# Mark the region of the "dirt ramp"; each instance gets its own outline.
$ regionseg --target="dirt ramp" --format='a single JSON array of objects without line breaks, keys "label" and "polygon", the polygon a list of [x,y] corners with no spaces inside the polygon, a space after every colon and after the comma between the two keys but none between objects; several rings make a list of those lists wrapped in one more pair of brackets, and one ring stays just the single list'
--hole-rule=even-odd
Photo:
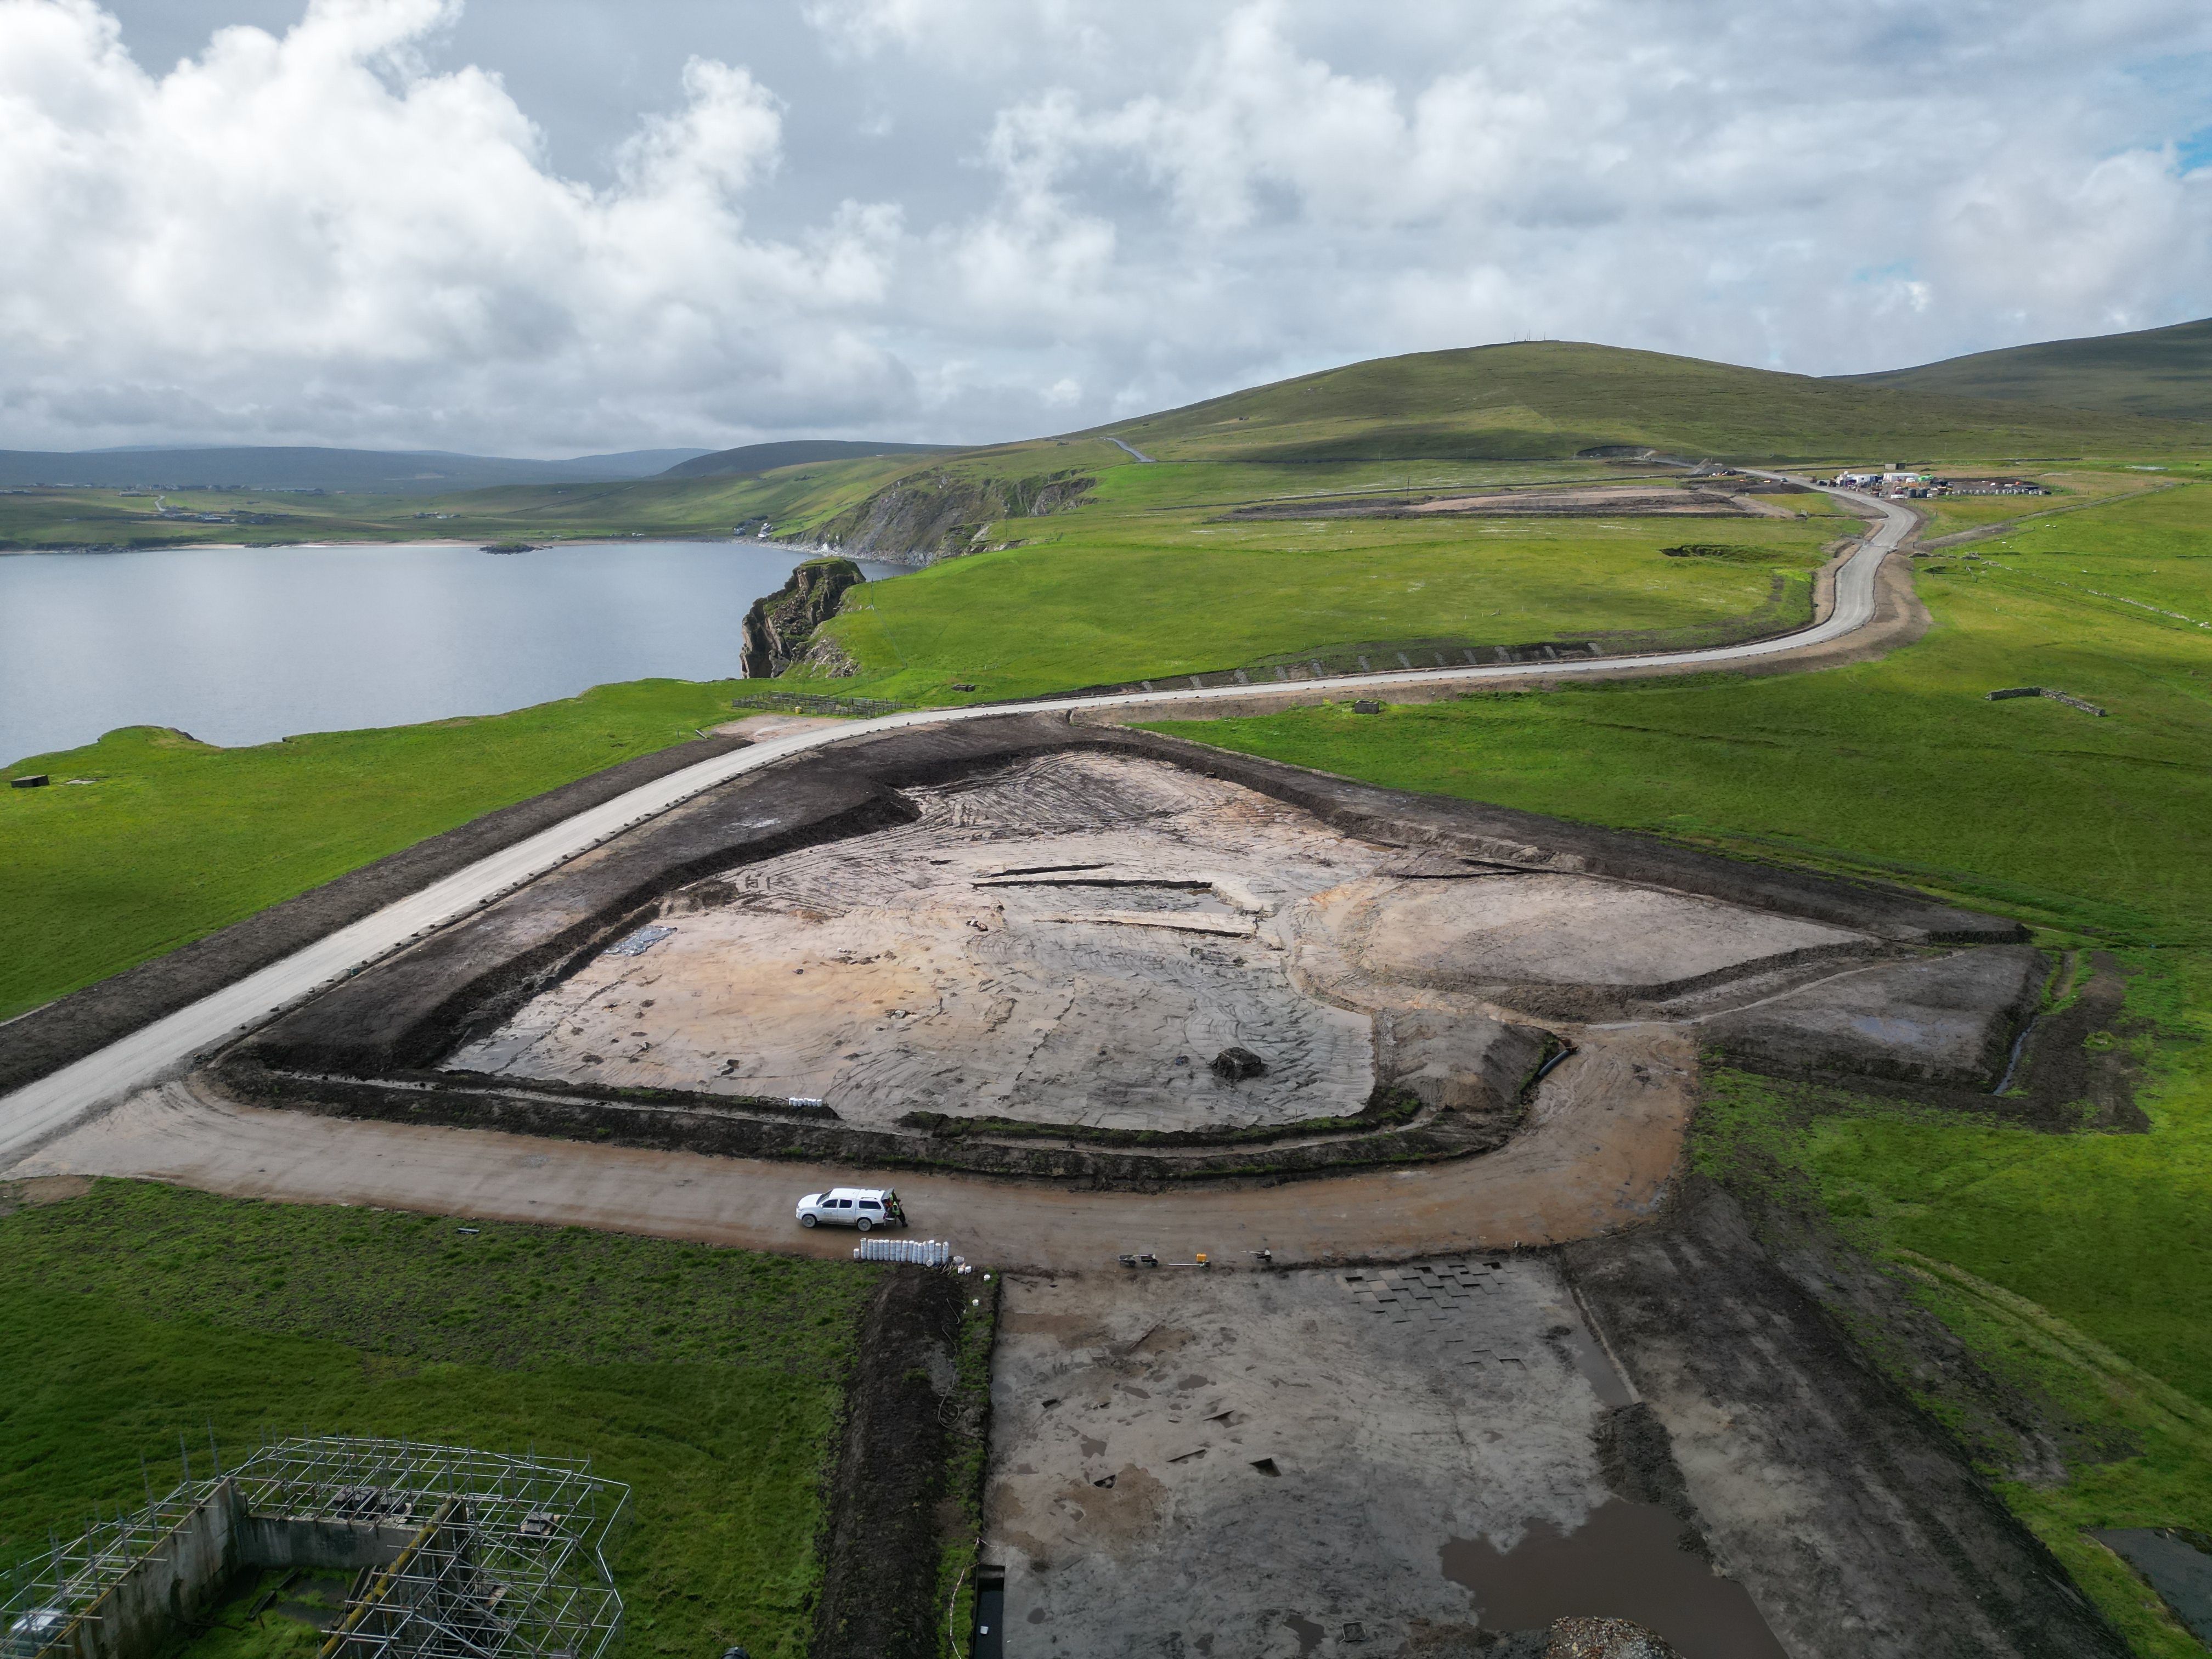
[{"label": "dirt ramp", "polygon": [[1480,1016],[1415,1010],[1388,1012],[1376,1017],[1377,1069],[1391,1086],[1406,1090],[1427,1104],[1462,1110],[1499,1110],[1516,1104],[1531,1077],[1556,1045],[1548,1034],[1533,1026],[1507,1024]]},{"label": "dirt ramp", "polygon": [[1996,946],[1934,959],[1880,964],[1847,971],[1758,1004],[1713,1018],[1704,1025],[1711,1041],[1735,1063],[1785,1075],[1844,1073],[1967,1088],[1990,1089],[2003,1074],[2014,1040],[2033,1015],[2051,968],[2048,957],[2027,946]]}]

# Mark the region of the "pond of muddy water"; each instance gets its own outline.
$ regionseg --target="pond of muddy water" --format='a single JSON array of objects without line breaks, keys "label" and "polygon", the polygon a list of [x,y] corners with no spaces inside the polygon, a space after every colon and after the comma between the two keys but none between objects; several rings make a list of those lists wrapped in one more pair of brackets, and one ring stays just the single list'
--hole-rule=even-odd
[{"label": "pond of muddy water", "polygon": [[1664,1506],[1610,1498],[1571,1532],[1536,1520],[1512,1548],[1501,1551],[1483,1540],[1451,1540],[1439,1552],[1443,1575],[1474,1593],[1485,1629],[1541,1629],[1561,1617],[1583,1615],[1627,1619],[1641,1624],[1693,1659],[1788,1659],[1741,1583],[1715,1574],[1704,1559],[1680,1548],[1684,1524]]}]

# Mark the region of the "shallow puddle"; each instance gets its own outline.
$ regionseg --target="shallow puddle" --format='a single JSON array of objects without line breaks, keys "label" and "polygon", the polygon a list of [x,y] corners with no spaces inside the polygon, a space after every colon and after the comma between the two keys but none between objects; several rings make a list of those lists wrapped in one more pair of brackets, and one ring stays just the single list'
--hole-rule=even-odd
[{"label": "shallow puddle", "polygon": [[1631,1619],[1660,1635],[1689,1659],[1787,1659],[1742,1585],[1714,1574],[1705,1561],[1676,1547],[1683,1523],[1662,1506],[1613,1500],[1595,1510],[1579,1528],[1564,1534],[1547,1523],[1536,1522],[1514,1548],[1501,1552],[1484,1540],[1450,1540],[1439,1551],[1442,1573],[1475,1594],[1483,1627],[1501,1631],[1540,1628],[1562,1617],[1577,1614]]}]

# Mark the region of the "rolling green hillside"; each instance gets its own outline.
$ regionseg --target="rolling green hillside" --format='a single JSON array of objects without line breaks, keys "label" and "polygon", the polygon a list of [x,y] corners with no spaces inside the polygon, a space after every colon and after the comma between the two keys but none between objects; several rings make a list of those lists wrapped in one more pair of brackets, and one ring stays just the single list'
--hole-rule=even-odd
[{"label": "rolling green hillside", "polygon": [[1835,382],[1945,396],[2016,401],[2170,420],[2212,422],[2212,319],[2158,329],[2037,343],[1969,355],[1910,368],[1835,378]]},{"label": "rolling green hillside", "polygon": [[699,455],[677,463],[656,476],[677,478],[750,475],[805,464],[894,455],[945,454],[954,453],[959,447],[907,443],[818,440],[800,440],[754,444]]},{"label": "rolling green hillside", "polygon": [[[805,534],[867,499],[922,459],[911,454],[793,465],[757,475],[658,478],[628,483],[507,485],[426,499],[339,494],[321,496],[232,490],[124,491],[104,488],[44,489],[0,493],[0,552],[59,547],[161,547],[215,544],[276,545],[308,542],[507,541],[608,540],[629,536],[726,538],[736,526],[770,522],[779,535]],[[163,516],[161,505],[186,516]]]},{"label": "rolling green hillside", "polygon": [[1887,454],[1995,459],[2212,450],[2212,432],[2191,424],[1889,389],[1579,343],[1548,342],[1497,345],[1374,360],[1274,384],[1102,428],[1160,460],[1486,459],[1560,458],[1596,447],[1636,445],[1698,456],[1814,459]]},{"label": "rolling green hillside", "polygon": [[213,524],[158,515],[154,495],[108,489],[42,489],[0,495],[0,548],[176,545],[203,542],[609,539],[629,535],[719,536],[767,520],[779,538],[854,540],[854,550],[894,552],[902,527],[956,526],[981,546],[986,526],[1046,490],[1136,463],[1108,434],[1162,462],[1219,461],[1301,469],[1319,462],[1559,462],[1588,450],[1628,447],[1684,456],[1808,462],[1898,459],[1968,464],[2029,458],[2212,457],[2212,424],[1860,385],[1590,344],[1553,342],[1505,344],[1374,360],[1239,392],[1085,433],[958,451],[822,456],[746,475],[663,477],[629,483],[518,484],[432,497],[193,491],[166,495],[169,508],[222,516]]}]

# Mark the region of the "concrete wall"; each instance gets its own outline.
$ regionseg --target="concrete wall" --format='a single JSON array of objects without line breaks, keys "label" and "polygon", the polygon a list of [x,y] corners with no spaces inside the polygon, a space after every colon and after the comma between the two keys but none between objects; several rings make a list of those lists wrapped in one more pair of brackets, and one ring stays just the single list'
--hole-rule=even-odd
[{"label": "concrete wall", "polygon": [[363,1526],[330,1522],[285,1520],[250,1516],[234,1481],[226,1480],[192,1510],[100,1598],[72,1629],[58,1651],[71,1659],[152,1659],[179,1624],[204,1616],[220,1600],[231,1579],[240,1570],[301,1567],[344,1569],[389,1565],[419,1535],[416,1528]]},{"label": "concrete wall", "polygon": [[282,1520],[246,1515],[237,1531],[236,1567],[301,1567],[323,1569],[351,1569],[390,1564],[415,1536],[418,1529],[410,1526],[368,1526],[331,1522]]},{"label": "concrete wall", "polygon": [[63,1650],[75,1659],[150,1659],[178,1623],[201,1615],[219,1597],[234,1561],[237,1534],[246,1515],[236,1483],[226,1480],[198,1505],[77,1620]]}]

